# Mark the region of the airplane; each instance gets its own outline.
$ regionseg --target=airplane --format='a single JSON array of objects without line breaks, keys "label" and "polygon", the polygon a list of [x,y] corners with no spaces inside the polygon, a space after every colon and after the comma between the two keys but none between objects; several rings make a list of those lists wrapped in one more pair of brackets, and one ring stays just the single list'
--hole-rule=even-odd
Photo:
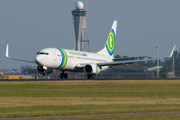
[{"label": "airplane", "polygon": [[[129,60],[131,59],[149,57],[147,56],[136,57],[126,58],[113,58],[114,54],[116,38],[117,22],[115,19],[114,21],[111,28],[106,42],[103,49],[97,52],[98,53],[93,53],[89,52],[72,50],[57,48],[45,48],[36,53],[35,60],[36,61],[31,61],[25,60],[9,57],[9,45],[7,44],[5,56],[9,59],[26,62],[35,63],[38,65],[37,68],[38,71],[45,76],[51,73],[53,69],[57,69],[61,71],[60,76],[61,79],[68,79],[68,74],[64,72],[66,71],[77,72],[83,72],[87,74],[87,78],[90,79],[95,79],[95,76],[102,71],[103,71],[109,68],[112,68],[117,65],[123,65],[128,67],[130,63],[131,64],[137,62],[153,60],[157,60],[158,59],[136,60]],[[176,46],[177,45],[175,45],[169,57],[164,58],[166,59],[172,57],[172,55]]]}]

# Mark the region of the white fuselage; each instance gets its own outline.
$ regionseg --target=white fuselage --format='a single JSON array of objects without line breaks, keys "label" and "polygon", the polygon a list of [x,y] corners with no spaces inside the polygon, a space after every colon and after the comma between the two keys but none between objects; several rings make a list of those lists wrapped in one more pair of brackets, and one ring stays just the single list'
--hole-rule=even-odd
[{"label": "white fuselage", "polygon": [[[112,61],[112,57],[104,55],[94,53],[78,51],[64,49],[54,48],[46,48],[44,49],[43,49],[37,53],[35,60],[38,66],[42,66],[47,68],[50,69],[58,69],[66,71],[75,71],[79,72],[74,68],[77,66],[79,67],[87,64],[91,64],[111,62]],[[102,71],[109,68],[107,67],[109,66],[103,66],[100,71]]]}]

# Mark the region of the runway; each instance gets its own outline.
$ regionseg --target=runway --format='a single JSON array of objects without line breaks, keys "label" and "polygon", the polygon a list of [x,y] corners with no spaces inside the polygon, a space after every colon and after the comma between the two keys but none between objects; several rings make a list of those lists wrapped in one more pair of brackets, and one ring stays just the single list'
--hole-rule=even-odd
[{"label": "runway", "polygon": [[5,82],[20,81],[20,82],[27,81],[89,81],[90,80],[97,81],[95,80],[100,81],[115,80],[180,80],[180,78],[157,78],[159,79],[155,78],[117,78],[119,79],[115,78],[114,79],[110,78],[98,78],[96,79],[0,79],[0,82]]},{"label": "runway", "polygon": [[28,120],[43,119],[65,119],[72,118],[70,119],[75,118],[91,118],[106,117],[121,116],[127,116],[142,115],[158,115],[173,114],[180,114],[180,112],[154,112],[152,113],[130,113],[114,114],[108,114],[92,115],[81,115],[65,116],[56,116],[40,117],[33,117],[17,118],[4,118],[0,119],[1,120]]}]

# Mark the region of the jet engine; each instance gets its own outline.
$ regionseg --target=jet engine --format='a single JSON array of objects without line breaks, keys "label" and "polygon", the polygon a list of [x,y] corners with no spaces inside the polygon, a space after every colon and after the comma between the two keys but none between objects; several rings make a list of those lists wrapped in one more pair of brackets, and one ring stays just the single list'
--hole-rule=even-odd
[{"label": "jet engine", "polygon": [[84,72],[87,74],[98,74],[100,72],[100,68],[95,64],[87,64],[84,68]]},{"label": "jet engine", "polygon": [[37,68],[38,72],[44,75],[44,76],[49,74],[53,71],[51,69],[47,69],[47,70],[42,67],[44,66],[38,66]]}]

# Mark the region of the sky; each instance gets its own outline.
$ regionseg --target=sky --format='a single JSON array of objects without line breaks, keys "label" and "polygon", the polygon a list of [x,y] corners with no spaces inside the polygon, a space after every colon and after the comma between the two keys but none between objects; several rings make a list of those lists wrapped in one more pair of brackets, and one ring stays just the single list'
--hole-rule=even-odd
[{"label": "sky", "polygon": [[[180,0],[108,0],[81,0],[84,5],[84,9],[87,10],[86,19],[87,29],[90,40],[90,43],[92,52],[97,52],[103,48],[107,39],[111,27],[114,20],[118,21],[117,31],[115,45],[115,55],[125,56],[126,55],[130,57],[135,56],[146,56],[157,57],[157,51],[156,46],[161,46],[160,51],[160,57],[164,57],[169,56],[174,44],[170,41],[175,41],[177,51],[180,51],[180,13],[179,15],[180,7]],[[75,49],[75,40],[74,25],[72,22],[72,17],[71,10],[75,10],[75,3],[79,0],[0,0],[0,69],[12,69],[16,68],[18,69],[22,66],[27,65],[36,66],[36,64],[27,63],[5,59],[5,54],[6,44],[9,44],[9,53],[11,57],[13,57],[28,60],[34,60],[37,52],[44,48],[51,47],[64,48],[64,40],[66,49]]]}]

